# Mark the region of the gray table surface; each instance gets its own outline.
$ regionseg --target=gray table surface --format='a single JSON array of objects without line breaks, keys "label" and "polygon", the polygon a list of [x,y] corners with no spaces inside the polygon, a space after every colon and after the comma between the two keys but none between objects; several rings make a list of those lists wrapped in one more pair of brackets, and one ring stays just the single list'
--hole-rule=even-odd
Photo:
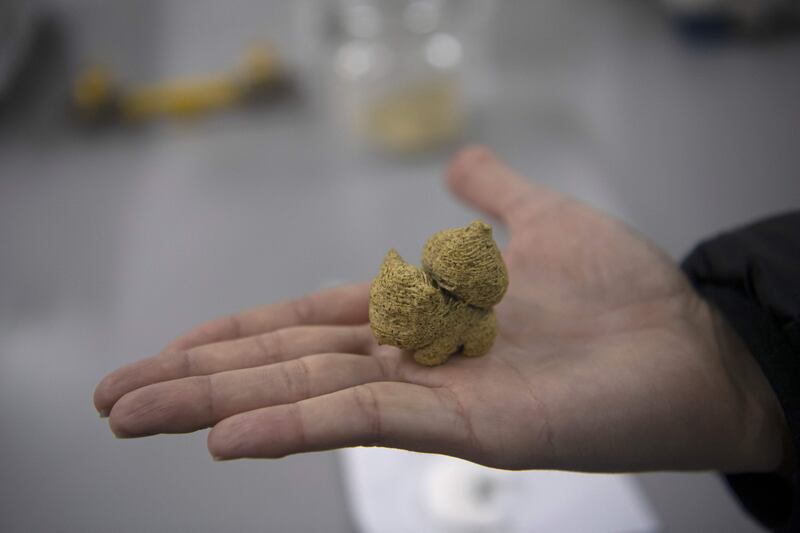
[{"label": "gray table surface", "polygon": [[[54,4],[60,27],[33,83],[0,121],[0,507],[0,531],[199,531],[352,532],[336,453],[320,453],[274,461],[215,464],[208,459],[204,433],[129,441],[115,441],[89,402],[94,385],[109,370],[156,351],[174,335],[208,317],[292,296],[328,284],[371,277],[388,246],[413,257],[430,232],[469,221],[475,213],[451,198],[440,179],[446,152],[411,162],[360,156],[340,149],[313,99],[249,115],[233,114],[192,124],[88,134],[62,118],[66,76],[85,58],[105,59],[142,78],[219,66],[236,55],[247,38],[270,35],[293,61],[297,43],[289,1],[138,1],[134,2],[64,1]],[[488,143],[523,173],[623,217],[678,259],[703,237],[758,217],[800,205],[800,43],[796,40],[695,49],[680,42],[653,4],[628,1],[501,2],[493,51],[494,84],[466,140]],[[713,473],[640,475],[638,479],[667,531],[757,531]]]}]

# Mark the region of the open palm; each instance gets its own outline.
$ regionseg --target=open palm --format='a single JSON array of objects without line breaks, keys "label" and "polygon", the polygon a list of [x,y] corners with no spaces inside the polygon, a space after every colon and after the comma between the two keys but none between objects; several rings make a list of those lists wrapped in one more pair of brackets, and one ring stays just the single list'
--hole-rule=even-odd
[{"label": "open palm", "polygon": [[464,150],[451,165],[447,180],[456,194],[508,226],[510,239],[504,254],[511,278],[507,295],[497,308],[499,335],[490,353],[481,358],[455,358],[435,369],[417,365],[409,353],[374,343],[367,321],[368,284],[329,290],[208,322],[177,339],[159,355],[122,368],[102,380],[95,393],[95,406],[109,416],[112,430],[121,438],[190,431],[213,426],[208,445],[215,458],[268,457],[357,445],[376,445],[447,454],[502,468],[552,468],[597,471],[708,468],[731,470],[769,469],[780,461],[780,437],[771,424],[779,411],[759,369],[715,311],[698,297],[673,262],[627,226],[574,200],[525,181],[481,147]]}]

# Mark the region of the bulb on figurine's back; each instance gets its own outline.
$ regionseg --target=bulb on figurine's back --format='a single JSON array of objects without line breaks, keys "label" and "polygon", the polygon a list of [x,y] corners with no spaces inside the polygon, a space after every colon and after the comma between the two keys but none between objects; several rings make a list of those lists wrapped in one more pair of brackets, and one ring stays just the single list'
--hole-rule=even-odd
[{"label": "bulb on figurine's back", "polygon": [[508,283],[508,274],[500,252],[493,239],[491,226],[481,221],[476,221],[466,227],[441,231],[430,238],[424,248],[422,259],[423,268],[439,286],[468,304],[478,308],[487,309],[499,303],[505,293]]}]

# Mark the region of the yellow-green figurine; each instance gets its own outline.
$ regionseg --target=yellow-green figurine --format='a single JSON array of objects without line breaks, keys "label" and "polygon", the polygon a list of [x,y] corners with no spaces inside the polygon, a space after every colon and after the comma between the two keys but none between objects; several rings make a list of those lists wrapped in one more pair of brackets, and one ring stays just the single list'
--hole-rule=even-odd
[{"label": "yellow-green figurine", "polygon": [[481,221],[476,221],[466,227],[444,230],[433,235],[424,246],[421,269],[404,261],[395,250],[390,250],[384,260],[378,275],[373,281],[370,290],[369,318],[372,331],[379,344],[388,344],[414,352],[414,358],[420,364],[431,366],[442,364],[452,355],[460,351],[465,356],[474,357],[486,354],[493,344],[496,334],[496,321],[493,306],[500,302],[508,286],[508,274],[500,252],[492,237],[492,227]]}]

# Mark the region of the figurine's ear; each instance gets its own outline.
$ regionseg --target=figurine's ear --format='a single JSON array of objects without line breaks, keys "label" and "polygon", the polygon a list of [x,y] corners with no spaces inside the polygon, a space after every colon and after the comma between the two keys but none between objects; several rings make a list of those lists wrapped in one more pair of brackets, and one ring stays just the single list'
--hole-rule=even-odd
[{"label": "figurine's ear", "polygon": [[395,249],[390,249],[384,258],[381,267],[383,269],[391,269],[406,263]]},{"label": "figurine's ear", "polygon": [[384,259],[384,263],[404,263],[404,261],[397,251],[394,249],[390,249],[387,253]]},{"label": "figurine's ear", "polygon": [[484,221],[478,219],[472,222],[468,227],[468,229],[477,232],[484,233],[490,235],[492,234],[492,227]]}]

